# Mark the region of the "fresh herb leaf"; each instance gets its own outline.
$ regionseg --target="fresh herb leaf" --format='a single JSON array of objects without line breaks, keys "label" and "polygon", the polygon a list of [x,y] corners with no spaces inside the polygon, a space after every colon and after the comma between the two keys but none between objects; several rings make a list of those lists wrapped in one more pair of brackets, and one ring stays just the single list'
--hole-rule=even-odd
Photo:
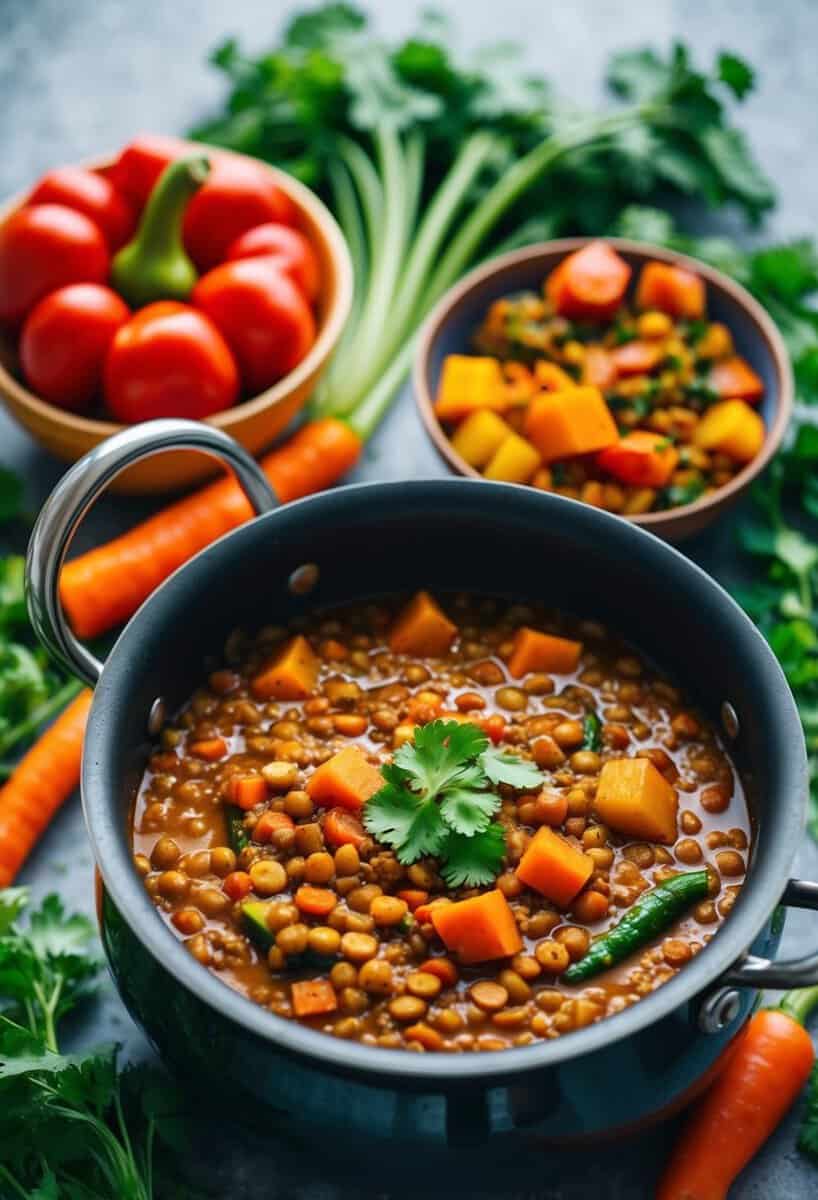
[{"label": "fresh herb leaf", "polygon": [[491,822],[500,807],[500,798],[491,788],[500,784],[520,790],[538,787],[544,779],[540,771],[530,763],[495,749],[480,728],[468,722],[436,720],[416,729],[414,743],[404,743],[396,752],[392,762],[380,768],[385,785],[367,801],[364,811],[364,825],[375,838],[394,849],[400,862],[410,864],[425,856],[441,858],[444,878],[474,885],[489,882],[496,874],[505,848],[502,827]]},{"label": "fresh herb leaf", "polygon": [[598,716],[595,712],[588,712],[585,716],[583,722],[583,736],[582,749],[596,751],[600,750],[602,743],[602,727],[601,722]]},{"label": "fresh herb leaf", "polygon": [[753,88],[755,80],[754,70],[743,60],[731,53],[724,52],[719,55],[717,64],[719,77],[732,91],[740,101]]}]

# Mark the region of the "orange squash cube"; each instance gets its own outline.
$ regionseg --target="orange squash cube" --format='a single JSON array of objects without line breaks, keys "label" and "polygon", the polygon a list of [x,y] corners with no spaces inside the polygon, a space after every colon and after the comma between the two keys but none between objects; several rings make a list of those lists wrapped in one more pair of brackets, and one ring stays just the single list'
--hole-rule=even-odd
[{"label": "orange squash cube", "polygon": [[355,745],[344,748],[318,767],[307,781],[306,790],[315,804],[319,806],[332,807],[338,806],[354,812],[360,812],[367,800],[384,786],[384,781],[378,769],[370,763],[360,749]]},{"label": "orange squash cube", "polygon": [[742,399],[749,402],[757,401],[764,395],[764,383],[747,361],[736,354],[714,364],[710,370],[708,383],[720,397],[727,399]]},{"label": "orange squash cube", "polygon": [[679,461],[679,453],[666,436],[645,430],[633,430],[622,438],[616,445],[606,448],[597,456],[597,465],[603,470],[626,484],[639,487],[661,488],[667,484]]},{"label": "orange squash cube", "polygon": [[418,592],[397,617],[389,636],[390,649],[395,653],[419,656],[439,657],[447,652],[458,631],[456,625],[451,622],[430,594],[423,590]]},{"label": "orange squash cube", "polygon": [[463,355],[448,355],[444,361],[435,406],[435,413],[439,420],[449,423],[456,423],[477,410],[487,408],[501,411],[506,405],[506,386],[499,361],[495,358]]},{"label": "orange squash cube", "polygon": [[567,907],[588,881],[594,869],[594,860],[546,825],[540,827],[517,866],[516,873],[518,879],[562,908]]},{"label": "orange squash cube", "polygon": [[591,453],[613,444],[619,439],[617,426],[599,389],[594,387],[584,386],[560,392],[542,395],[533,401],[528,410],[525,426],[525,435],[538,450],[544,462]]},{"label": "orange squash cube", "polygon": [[582,652],[582,643],[542,632],[526,627],[520,627],[514,636],[512,652],[507,664],[510,674],[517,679],[533,671],[555,672],[559,674],[572,672],[576,669]]},{"label": "orange squash cube", "polygon": [[601,820],[615,831],[641,840],[671,844],[676,840],[678,799],[676,791],[648,758],[637,757],[610,760],[604,764],[600,775],[594,807]]},{"label": "orange squash cube", "polygon": [[703,318],[705,310],[705,284],[699,276],[681,267],[658,261],[650,261],[642,269],[636,293],[636,307],[641,310],[657,309],[673,317],[691,320]]},{"label": "orange squash cube", "polygon": [[512,956],[522,950],[522,940],[513,913],[503,893],[496,889],[481,895],[450,904],[431,907],[430,919],[438,935],[450,951],[457,953],[461,962],[465,964],[481,962]]},{"label": "orange squash cube", "polygon": [[297,635],[287,642],[275,657],[251,682],[251,691],[257,699],[301,700],[309,697],[316,688],[320,664],[307,639],[301,635]]}]

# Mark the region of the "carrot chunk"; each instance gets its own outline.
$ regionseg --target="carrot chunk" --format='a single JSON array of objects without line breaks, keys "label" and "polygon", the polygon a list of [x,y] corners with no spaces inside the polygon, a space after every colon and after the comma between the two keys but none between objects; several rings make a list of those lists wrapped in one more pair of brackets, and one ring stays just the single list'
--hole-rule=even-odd
[{"label": "carrot chunk", "polygon": [[244,810],[248,810],[267,799],[268,789],[265,780],[260,776],[234,776],[228,782],[226,790],[232,803]]},{"label": "carrot chunk", "polygon": [[390,649],[395,653],[419,656],[443,656],[458,632],[456,625],[448,619],[431,595],[425,591],[419,591],[397,617],[389,636]]},{"label": "carrot chunk", "polygon": [[299,887],[295,893],[294,899],[297,907],[302,913],[319,917],[327,916],[334,908],[338,899],[337,893],[327,888],[316,887],[306,884]]},{"label": "carrot chunk", "polygon": [[435,405],[435,413],[442,422],[458,422],[477,410],[488,408],[500,411],[506,406],[505,383],[499,361],[495,358],[461,355],[448,355],[444,362]]},{"label": "carrot chunk", "polygon": [[636,307],[642,310],[657,309],[674,317],[686,319],[701,319],[705,310],[705,288],[703,280],[697,275],[683,268],[658,261],[651,261],[646,264],[641,273],[636,293]]},{"label": "carrot chunk", "polygon": [[329,845],[338,847],[346,844],[350,844],[358,848],[366,841],[367,835],[362,824],[353,814],[341,807],[330,809],[325,819],[323,828],[325,839]]},{"label": "carrot chunk", "polygon": [[677,821],[678,799],[676,791],[648,758],[636,757],[610,760],[604,764],[600,775],[594,806],[601,820],[616,832],[643,840],[672,844],[677,837]]},{"label": "carrot chunk", "polygon": [[559,459],[594,452],[613,444],[618,440],[617,426],[598,388],[583,386],[564,391],[541,395],[530,404],[525,423],[525,433],[546,463]]},{"label": "carrot chunk", "polygon": [[217,736],[212,738],[204,739],[191,743],[189,747],[191,754],[206,761],[216,761],[224,757],[228,753],[228,748],[227,744],[223,738]]},{"label": "carrot chunk", "polygon": [[594,241],[566,257],[549,276],[545,285],[546,295],[553,303],[558,313],[572,319],[609,320],[621,304],[630,279],[631,268],[606,242]]},{"label": "carrot chunk", "polygon": [[472,898],[450,904],[432,907],[430,917],[436,931],[449,950],[457,953],[464,964],[480,962],[511,956],[522,949],[522,940],[512,911],[503,893],[496,889]]},{"label": "carrot chunk", "polygon": [[[613,386],[617,379],[617,369],[615,360],[611,352],[603,347],[591,344],[587,346],[582,365],[582,384],[605,390]],[[565,390],[556,388],[552,390]]]},{"label": "carrot chunk", "polygon": [[712,365],[709,375],[709,385],[720,397],[750,401],[756,401],[761,398],[764,392],[764,385],[762,379],[744,359],[736,354]]},{"label": "carrot chunk", "polygon": [[307,782],[306,789],[315,804],[327,806],[338,806],[358,813],[367,800],[383,786],[384,781],[378,769],[370,764],[360,749],[353,745],[343,749],[317,768]]},{"label": "carrot chunk", "polygon": [[251,690],[257,699],[301,700],[307,698],[316,688],[320,663],[304,635],[297,635],[286,643],[276,656],[251,682]]},{"label": "carrot chunk", "polygon": [[298,1017],[308,1017],[326,1014],[336,1011],[338,1006],[337,999],[333,986],[328,980],[318,980],[295,981],[291,986],[292,1003],[294,1015]]},{"label": "carrot chunk", "polygon": [[514,636],[512,653],[508,661],[508,670],[513,677],[519,678],[533,671],[567,673],[576,670],[582,651],[582,643],[557,636],[548,634],[526,627],[520,627]]},{"label": "carrot chunk", "polygon": [[615,445],[602,450],[597,457],[597,463],[600,468],[626,484],[643,487],[659,488],[665,486],[673,473],[679,460],[679,453],[666,436],[642,430],[635,430],[627,434]]},{"label": "carrot chunk", "polygon": [[629,376],[647,373],[655,369],[665,356],[665,350],[661,343],[635,339],[610,351],[618,376]]},{"label": "carrot chunk", "polygon": [[410,911],[414,913],[420,906],[426,904],[429,898],[429,892],[419,889],[406,889],[398,892],[397,895],[407,903]]},{"label": "carrot chunk", "polygon": [[567,907],[587,882],[594,869],[593,859],[579,850],[548,826],[542,826],[532,840],[517,867],[516,874],[521,881],[561,907]]},{"label": "carrot chunk", "polygon": [[406,1036],[408,1040],[417,1042],[428,1051],[438,1051],[443,1049],[444,1041],[440,1033],[425,1023],[421,1022],[406,1028]]},{"label": "carrot chunk", "polygon": [[280,829],[294,829],[294,822],[288,814],[271,809],[263,813],[255,825],[252,832],[252,840],[257,843],[264,844],[271,842],[273,835]]}]

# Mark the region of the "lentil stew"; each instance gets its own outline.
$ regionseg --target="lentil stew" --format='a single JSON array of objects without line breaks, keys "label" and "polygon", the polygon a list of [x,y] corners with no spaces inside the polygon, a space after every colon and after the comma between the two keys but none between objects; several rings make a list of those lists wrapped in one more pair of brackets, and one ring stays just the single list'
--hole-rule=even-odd
[{"label": "lentil stew", "polygon": [[[537,606],[459,595],[437,600],[421,592],[413,600],[360,605],[229,638],[222,661],[158,737],[138,794],[133,817],[134,861],[160,914],[197,960],[258,1004],[330,1034],[375,1046],[422,1051],[489,1051],[554,1038],[627,1008],[669,979],[700,951],[730,912],[743,880],[752,831],[741,783],[714,730],[666,677],[596,622],[563,617]],[[379,770],[402,748],[422,745],[416,731],[444,720],[477,726],[484,741],[543,775],[536,787],[498,783],[496,817],[504,837],[495,879],[479,886],[447,886],[442,859],[428,854],[408,863],[367,831],[367,803],[384,783]],[[601,936],[615,926],[615,953],[608,957]],[[586,979],[580,966],[599,959],[601,972]],[[642,932],[625,942],[627,922]]]}]

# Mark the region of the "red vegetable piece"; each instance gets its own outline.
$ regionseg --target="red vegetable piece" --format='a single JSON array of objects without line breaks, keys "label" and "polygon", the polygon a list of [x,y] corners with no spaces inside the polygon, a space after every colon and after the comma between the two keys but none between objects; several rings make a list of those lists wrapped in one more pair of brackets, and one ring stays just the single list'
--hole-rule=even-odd
[{"label": "red vegetable piece", "polygon": [[27,204],[53,203],[60,204],[80,212],[91,219],[101,230],[112,253],[130,239],[135,226],[135,214],[132,206],[106,177],[98,173],[76,165],[68,165],[53,170],[45,175],[35,187],[28,198]]}]

